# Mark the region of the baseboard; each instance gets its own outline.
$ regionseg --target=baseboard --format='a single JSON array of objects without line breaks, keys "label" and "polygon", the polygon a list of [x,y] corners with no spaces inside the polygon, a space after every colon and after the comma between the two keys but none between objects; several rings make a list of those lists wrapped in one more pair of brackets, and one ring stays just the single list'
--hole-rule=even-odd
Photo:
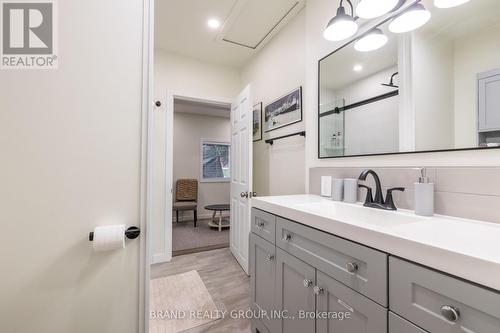
[{"label": "baseboard", "polygon": [[158,253],[160,254],[155,254],[153,255],[151,264],[155,264],[162,263],[170,262],[172,258],[172,257],[167,255],[164,253]]}]

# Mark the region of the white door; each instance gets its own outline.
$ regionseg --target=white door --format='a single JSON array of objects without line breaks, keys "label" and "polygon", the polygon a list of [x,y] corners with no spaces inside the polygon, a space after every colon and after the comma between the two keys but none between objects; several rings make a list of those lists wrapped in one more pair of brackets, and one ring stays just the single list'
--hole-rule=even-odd
[{"label": "white door", "polygon": [[231,107],[231,194],[231,204],[230,217],[231,221],[230,242],[231,251],[245,272],[248,274],[249,246],[250,220],[251,209],[250,198],[252,179],[252,132],[253,112],[250,86],[247,86],[239,95]]}]

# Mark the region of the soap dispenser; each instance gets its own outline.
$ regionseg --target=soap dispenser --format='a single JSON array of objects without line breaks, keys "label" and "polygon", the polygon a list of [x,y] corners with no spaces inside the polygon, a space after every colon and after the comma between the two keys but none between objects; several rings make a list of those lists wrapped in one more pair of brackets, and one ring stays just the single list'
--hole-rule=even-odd
[{"label": "soap dispenser", "polygon": [[415,214],[423,216],[432,216],[434,213],[434,183],[430,182],[426,174],[426,168],[419,168],[420,176],[417,183],[414,184],[414,200]]}]

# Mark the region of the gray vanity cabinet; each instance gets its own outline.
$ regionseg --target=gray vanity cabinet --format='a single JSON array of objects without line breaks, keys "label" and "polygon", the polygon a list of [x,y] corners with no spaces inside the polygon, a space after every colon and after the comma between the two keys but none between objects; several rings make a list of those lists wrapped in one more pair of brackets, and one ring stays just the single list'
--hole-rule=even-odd
[{"label": "gray vanity cabinet", "polygon": [[460,333],[500,333],[500,294],[464,281],[391,256],[390,261],[390,306],[391,310],[427,331],[435,333],[447,332]]},{"label": "gray vanity cabinet", "polygon": [[[276,250],[274,244],[268,242],[255,234],[251,234],[250,239],[250,270],[252,278],[251,281],[251,307],[254,312],[259,313],[270,313],[276,309],[275,301],[276,299],[275,292],[277,291],[276,284]],[[270,331],[276,331],[273,327],[279,323],[274,320],[266,319],[264,316],[260,322]]]},{"label": "gray vanity cabinet", "polygon": [[387,310],[381,306],[323,273],[317,270],[317,285],[320,289],[317,298],[317,309],[318,313],[343,313],[348,316],[341,320],[337,315],[337,318],[317,319],[316,333],[387,333]]},{"label": "gray vanity cabinet", "polygon": [[315,312],[315,295],[314,291],[316,270],[311,266],[278,248],[276,252],[277,278],[277,309],[281,311],[284,317],[279,321],[278,332],[283,333],[294,333],[315,332],[315,323],[314,318],[310,319],[298,319],[299,311],[311,312]]}]

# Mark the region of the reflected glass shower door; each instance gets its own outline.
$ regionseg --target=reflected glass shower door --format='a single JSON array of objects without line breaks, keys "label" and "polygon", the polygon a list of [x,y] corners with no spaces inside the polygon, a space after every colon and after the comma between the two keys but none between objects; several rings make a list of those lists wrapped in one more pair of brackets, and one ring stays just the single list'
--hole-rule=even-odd
[{"label": "reflected glass shower door", "polygon": [[341,98],[329,103],[327,103],[320,105],[319,126],[319,157],[345,156],[345,114],[343,109],[345,105],[345,99]]}]

